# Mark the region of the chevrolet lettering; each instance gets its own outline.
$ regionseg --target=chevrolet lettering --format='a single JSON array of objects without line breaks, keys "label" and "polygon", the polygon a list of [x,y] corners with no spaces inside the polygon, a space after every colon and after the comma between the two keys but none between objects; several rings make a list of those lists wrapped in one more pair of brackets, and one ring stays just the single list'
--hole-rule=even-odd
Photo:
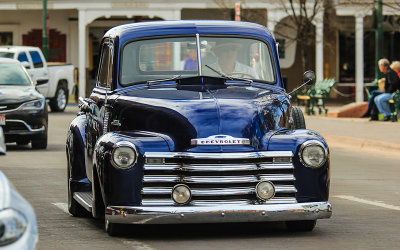
[{"label": "chevrolet lettering", "polygon": [[[263,26],[252,23],[235,21],[158,21],[128,24],[113,28],[104,35],[101,44],[96,85],[88,98],[80,97],[80,111],[69,127],[66,143],[68,174],[68,209],[73,216],[89,216],[104,220],[107,234],[118,235],[125,224],[153,224],[250,222],[282,221],[292,231],[312,231],[318,219],[331,218],[332,210],[329,202],[330,158],[328,145],[321,135],[306,128],[302,109],[291,104],[291,95],[285,91],[280,70],[276,42],[272,34]],[[315,72],[307,71],[303,74],[302,85],[312,85],[315,81]]]}]

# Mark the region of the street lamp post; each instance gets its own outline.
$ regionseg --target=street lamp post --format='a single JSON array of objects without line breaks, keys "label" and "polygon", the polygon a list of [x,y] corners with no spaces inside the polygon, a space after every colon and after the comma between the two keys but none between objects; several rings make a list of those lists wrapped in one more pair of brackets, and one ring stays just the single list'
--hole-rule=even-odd
[{"label": "street lamp post", "polygon": [[42,51],[44,56],[47,61],[48,57],[48,38],[47,33],[48,27],[47,23],[48,19],[47,12],[47,0],[43,0],[43,19],[42,36]]},{"label": "street lamp post", "polygon": [[379,69],[377,62],[379,60],[382,58],[383,50],[383,25],[382,4],[382,0],[375,0],[375,12],[374,10],[375,16],[376,31],[375,36],[375,58],[375,79],[379,79],[380,72]]}]

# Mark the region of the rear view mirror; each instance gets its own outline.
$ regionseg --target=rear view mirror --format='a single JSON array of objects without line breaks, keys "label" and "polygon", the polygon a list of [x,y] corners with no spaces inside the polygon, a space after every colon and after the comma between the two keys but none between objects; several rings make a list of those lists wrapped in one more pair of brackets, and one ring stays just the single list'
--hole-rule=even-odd
[{"label": "rear view mirror", "polygon": [[313,70],[309,70],[305,72],[304,72],[302,80],[303,82],[303,84],[305,84],[309,86],[310,86],[314,85],[316,80],[316,76],[315,72],[311,71]]}]

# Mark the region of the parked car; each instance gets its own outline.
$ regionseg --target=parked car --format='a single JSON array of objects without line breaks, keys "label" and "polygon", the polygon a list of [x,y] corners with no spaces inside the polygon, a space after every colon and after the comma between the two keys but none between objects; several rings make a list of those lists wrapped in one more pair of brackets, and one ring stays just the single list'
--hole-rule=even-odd
[{"label": "parked car", "polygon": [[19,61],[12,59],[0,58],[0,124],[3,128],[6,142],[15,142],[20,145],[25,145],[31,142],[33,149],[43,149],[47,148],[48,118],[47,104],[44,96],[37,91],[32,80],[25,69]]},{"label": "parked car", "polygon": [[[38,232],[35,212],[31,205],[23,198],[9,181],[2,171],[0,171],[0,248],[5,250],[20,249],[36,249],[38,238]],[[5,155],[5,146],[2,128],[0,126],[0,155]]]},{"label": "parked car", "polygon": [[10,58],[18,60],[22,63],[35,83],[38,90],[41,93],[48,99],[51,110],[57,112],[64,110],[68,102],[69,95],[73,94],[75,85],[74,80],[74,66],[70,64],[54,63],[47,63],[40,48],[28,46],[0,46],[0,57]]},{"label": "parked car", "polygon": [[[291,106],[290,96],[284,89],[280,71],[276,43],[273,36],[264,26],[245,22],[217,21],[166,21],[122,25],[109,30],[102,39],[100,60],[96,86],[88,99],[80,98],[80,112],[70,125],[66,142],[68,170],[68,205],[70,213],[75,216],[91,215],[96,218],[105,218],[105,229],[111,235],[117,235],[123,224],[207,223],[285,221],[289,230],[312,231],[317,219],[330,218],[332,211],[329,201],[330,165],[328,144],[316,131],[307,130],[301,108]],[[304,84],[315,84],[315,72],[305,72],[303,79]],[[196,57],[189,60],[186,51],[195,43]],[[190,60],[194,66],[184,71],[183,62]]]}]

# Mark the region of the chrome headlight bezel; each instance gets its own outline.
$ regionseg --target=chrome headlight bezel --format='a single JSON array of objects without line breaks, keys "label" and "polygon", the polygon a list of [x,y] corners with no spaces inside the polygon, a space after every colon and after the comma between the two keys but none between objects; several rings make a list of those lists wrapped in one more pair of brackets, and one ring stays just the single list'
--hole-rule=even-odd
[{"label": "chrome headlight bezel", "polygon": [[[327,160],[328,158],[328,150],[326,146],[321,142],[316,140],[311,140],[304,142],[301,146],[299,152],[299,158],[301,163],[308,168],[317,169],[323,166]],[[316,164],[312,164],[306,159],[305,158],[304,154],[306,149],[310,148],[311,147],[317,147],[322,150],[321,151],[323,154],[323,159]]]},{"label": "chrome headlight bezel", "polygon": [[28,221],[24,214],[12,208],[10,208],[0,211],[0,227],[3,227],[4,231],[2,235],[0,235],[0,247],[8,245],[16,241],[22,237],[27,230],[29,222]]},{"label": "chrome headlight bezel", "polygon": [[21,110],[43,110],[45,105],[45,98],[41,98],[43,99],[38,99],[31,101],[26,102],[22,104],[19,108]]},{"label": "chrome headlight bezel", "polygon": [[[122,170],[126,170],[131,168],[135,165],[137,161],[138,155],[136,147],[133,143],[129,142],[117,142],[114,146],[114,147],[111,154],[111,164],[117,169]],[[116,155],[117,154],[124,149],[126,151],[122,153],[126,153],[130,155],[130,158],[126,164],[124,164],[117,160]]]}]

